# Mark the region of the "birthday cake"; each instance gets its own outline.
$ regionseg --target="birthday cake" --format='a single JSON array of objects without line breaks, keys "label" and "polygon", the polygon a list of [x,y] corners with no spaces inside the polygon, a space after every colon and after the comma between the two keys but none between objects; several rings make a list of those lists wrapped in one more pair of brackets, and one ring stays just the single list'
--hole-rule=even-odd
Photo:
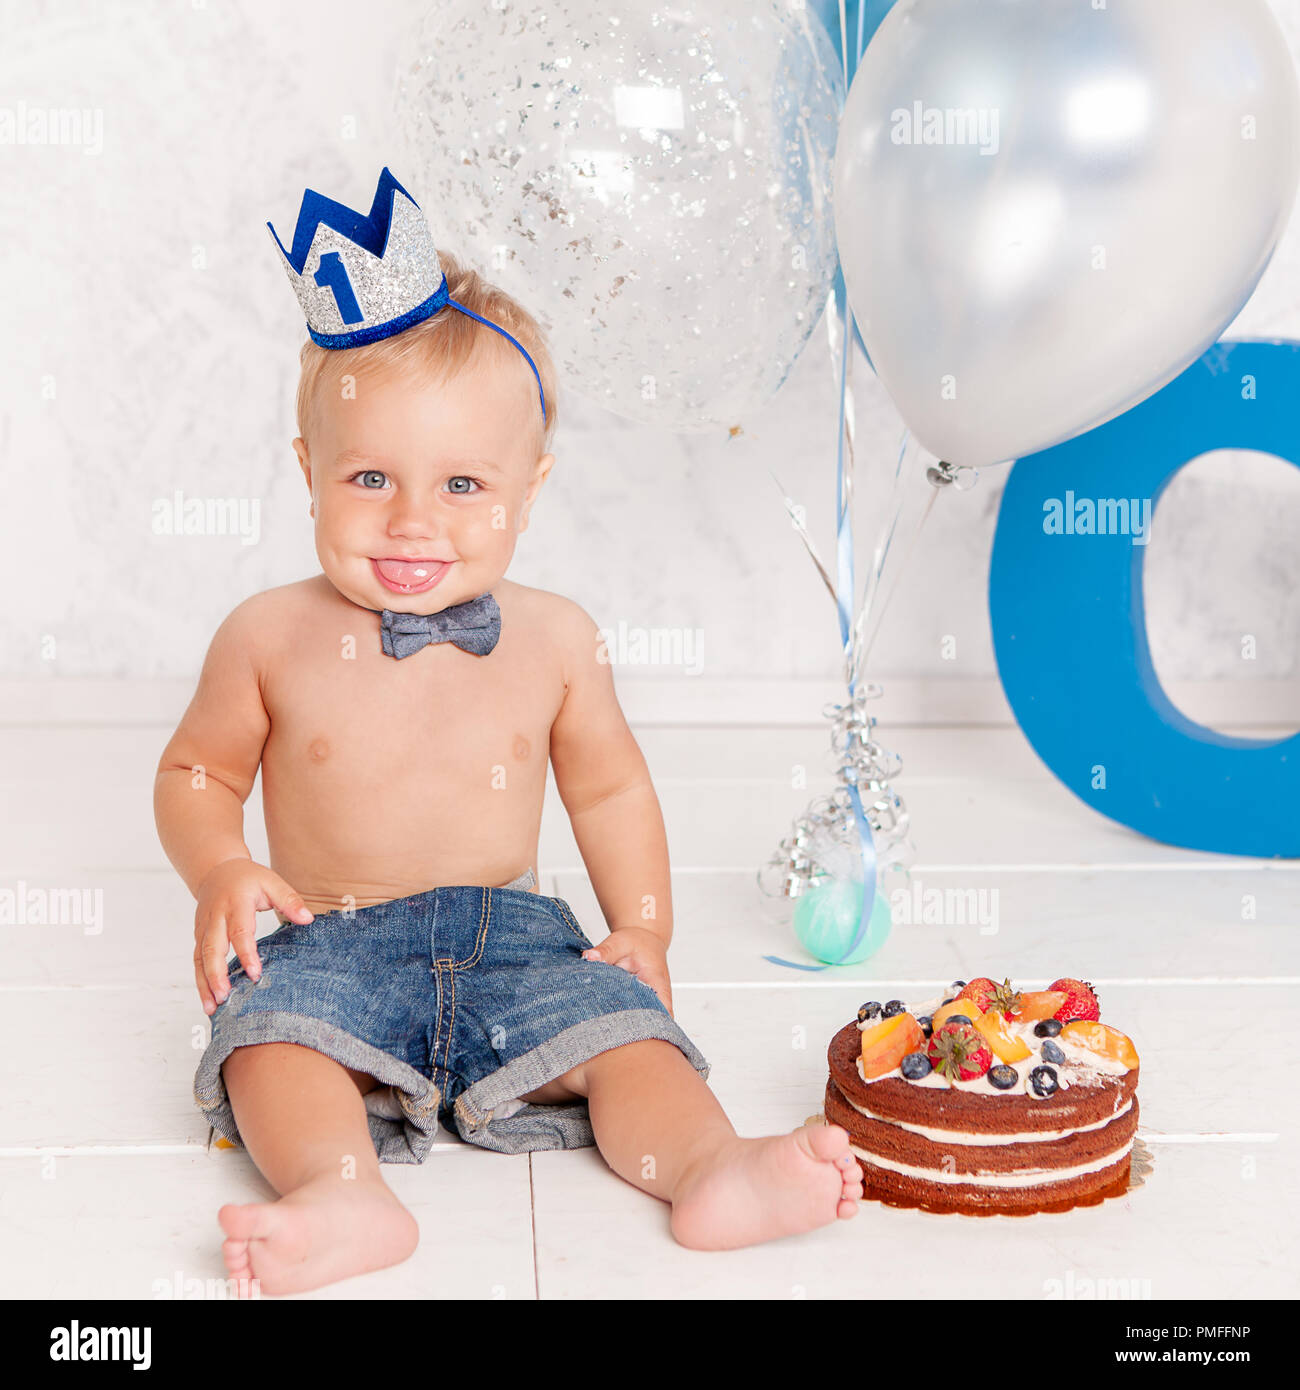
[{"label": "birthday cake", "polygon": [[971,1214],[1040,1212],[1096,1202],[1126,1190],[1139,1113],[1136,1094],[1140,1061],[1130,1039],[1101,1020],[1097,994],[1087,982],[1061,978],[1043,991],[1024,992],[985,978],[957,982],[944,994],[917,1004],[866,1002],[830,1042],[825,1119],[846,1129],[864,1175],[864,1197],[888,1204]]}]

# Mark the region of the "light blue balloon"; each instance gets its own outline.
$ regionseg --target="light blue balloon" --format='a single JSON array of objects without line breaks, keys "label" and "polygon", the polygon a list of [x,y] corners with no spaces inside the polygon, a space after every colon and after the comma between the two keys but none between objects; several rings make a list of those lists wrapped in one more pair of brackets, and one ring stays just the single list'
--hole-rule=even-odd
[{"label": "light blue balloon", "polygon": [[[845,0],[846,24],[849,43],[848,76],[850,84],[857,69],[857,47],[861,22],[861,45],[864,50],[879,26],[894,4],[894,0]],[[831,37],[837,56],[843,64],[839,10],[839,0],[813,0],[812,9]]]},{"label": "light blue balloon", "polygon": [[877,891],[868,928],[857,948],[846,958],[842,955],[854,938],[862,912],[863,892],[861,883],[842,880],[832,880],[814,888],[796,900],[793,923],[796,936],[803,947],[817,959],[829,964],[854,964],[866,959],[877,952],[888,938],[892,923],[889,903],[883,893]]}]

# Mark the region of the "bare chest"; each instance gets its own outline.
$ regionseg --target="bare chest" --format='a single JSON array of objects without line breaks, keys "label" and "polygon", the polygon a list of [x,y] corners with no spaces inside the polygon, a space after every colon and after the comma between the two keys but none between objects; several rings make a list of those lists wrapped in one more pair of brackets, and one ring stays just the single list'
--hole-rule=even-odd
[{"label": "bare chest", "polygon": [[266,788],[370,802],[381,788],[389,806],[417,796],[424,807],[509,789],[512,780],[545,780],[550,730],[564,697],[563,674],[559,659],[542,643],[523,634],[503,635],[493,653],[477,657],[446,643],[428,647],[399,661],[358,641],[354,650],[323,632],[318,642],[302,644],[269,674],[264,692],[272,728],[262,755]]}]

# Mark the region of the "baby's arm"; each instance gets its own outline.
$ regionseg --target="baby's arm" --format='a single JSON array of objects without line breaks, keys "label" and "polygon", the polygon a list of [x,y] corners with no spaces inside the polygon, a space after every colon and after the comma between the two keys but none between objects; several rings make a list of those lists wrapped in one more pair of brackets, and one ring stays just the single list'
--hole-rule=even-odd
[{"label": "baby's arm", "polygon": [[610,663],[599,658],[604,652],[595,622],[577,605],[565,601],[560,620],[565,652],[566,695],[551,730],[550,755],[557,787],[610,932],[632,927],[651,931],[667,948],[672,932],[671,887],[666,833],[659,803],[643,756],[618,704]]},{"label": "baby's arm", "polygon": [[155,820],[163,849],[196,898],[195,977],[206,1012],[212,1012],[228,990],[225,954],[232,943],[250,976],[257,978],[255,912],[273,905],[299,920],[312,920],[299,895],[268,868],[253,863],[243,837],[243,805],[253,787],[270,724],[261,696],[256,642],[259,625],[253,611],[261,595],[238,606],[219,628],[210,645],[195,695],[160,759],[154,790]]},{"label": "baby's arm", "polygon": [[252,790],[270,723],[263,704],[249,640],[247,603],[234,610],[220,626],[210,644],[195,695],[160,758],[154,796],[156,824],[165,853],[195,896],[211,869],[231,858],[251,859],[243,834],[243,805]]}]

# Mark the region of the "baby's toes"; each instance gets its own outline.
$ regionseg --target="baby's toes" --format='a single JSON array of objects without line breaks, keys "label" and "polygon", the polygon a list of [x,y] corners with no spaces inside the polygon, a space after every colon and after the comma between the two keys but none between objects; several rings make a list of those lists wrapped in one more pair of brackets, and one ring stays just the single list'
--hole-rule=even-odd
[{"label": "baby's toes", "polygon": [[848,1152],[848,1132],[840,1126],[831,1124],[806,1126],[806,1132],[809,1148],[814,1158],[840,1166],[845,1158],[853,1158]]},{"label": "baby's toes", "polygon": [[237,1278],[251,1274],[251,1263],[249,1253],[249,1244],[247,1240],[229,1239],[223,1242],[222,1250],[227,1270],[232,1277]]}]

